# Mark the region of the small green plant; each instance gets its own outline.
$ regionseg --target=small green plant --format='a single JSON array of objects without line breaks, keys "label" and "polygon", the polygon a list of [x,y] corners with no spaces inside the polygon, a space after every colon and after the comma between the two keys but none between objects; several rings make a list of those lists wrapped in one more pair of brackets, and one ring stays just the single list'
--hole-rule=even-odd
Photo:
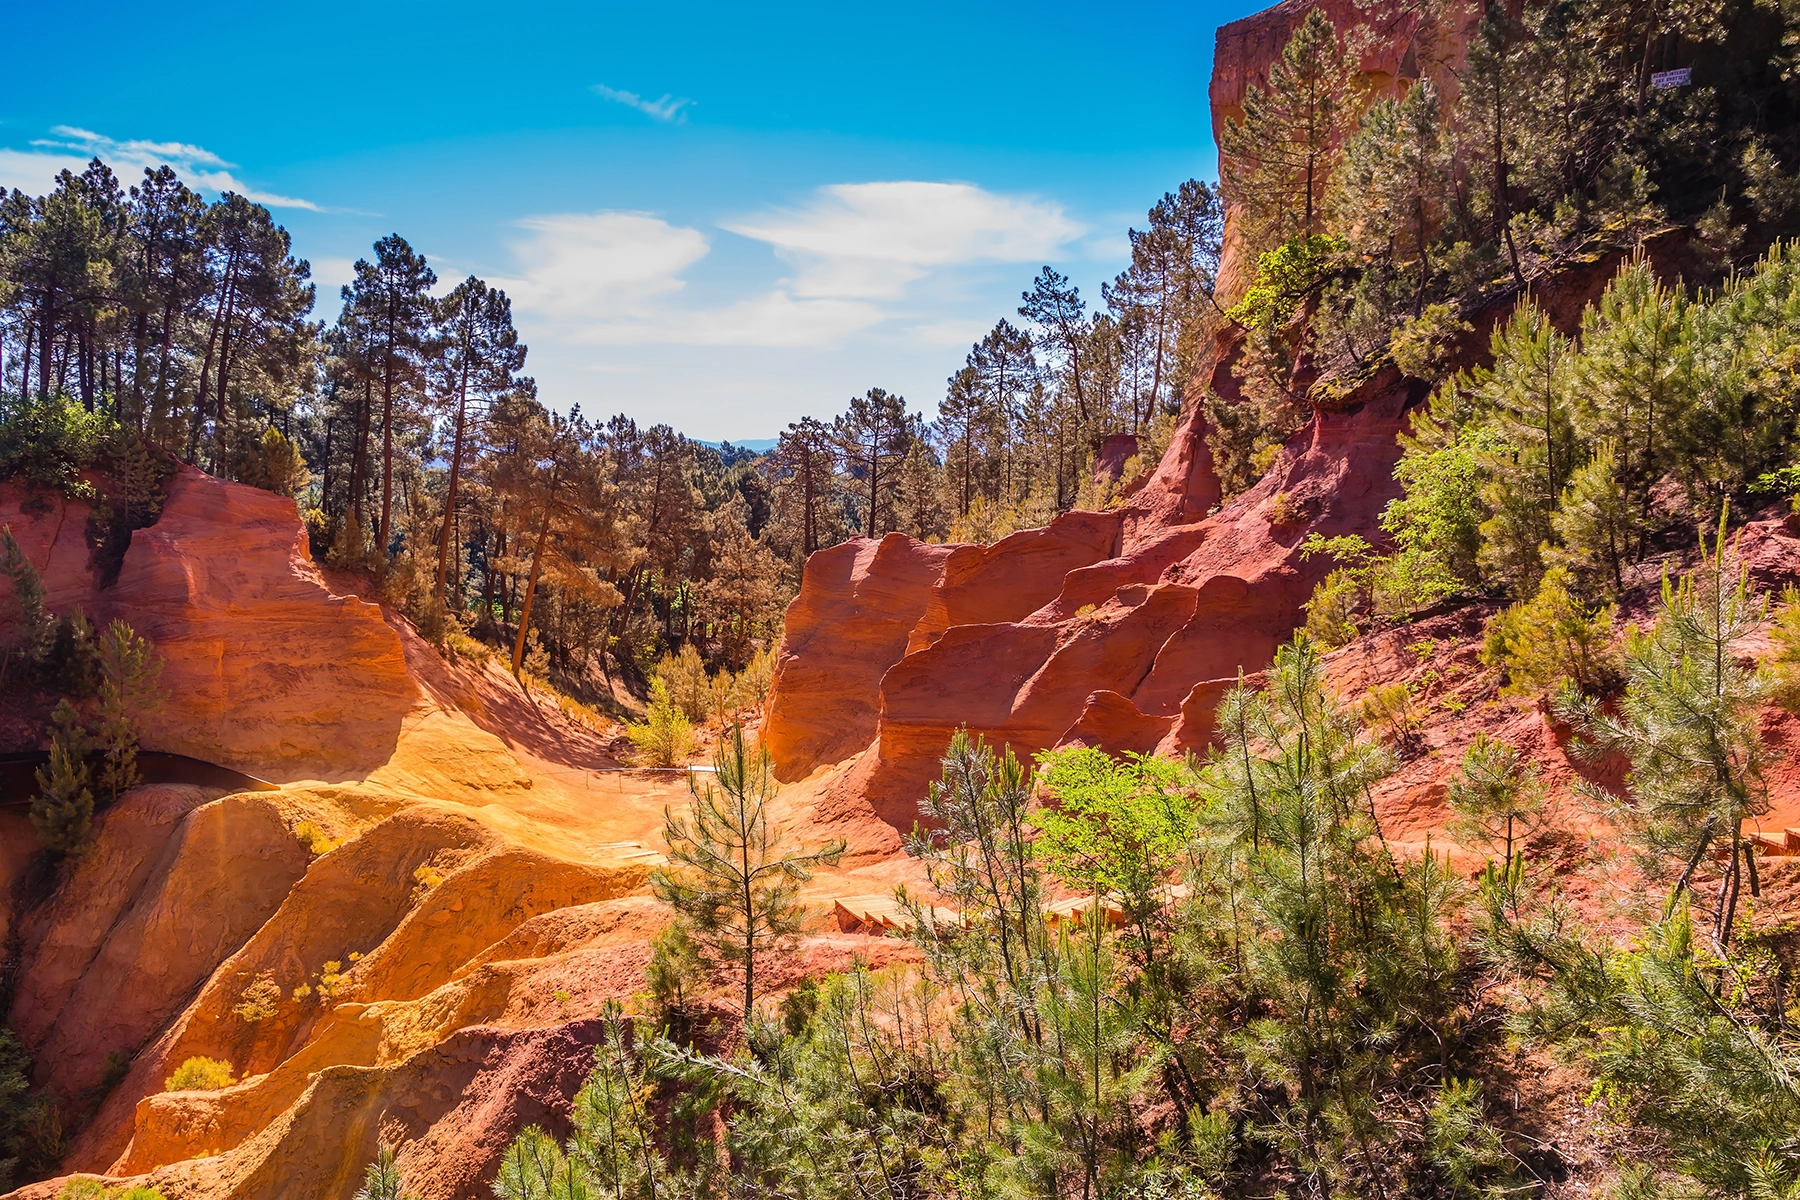
[{"label": "small green plant", "polygon": [[165,1090],[170,1091],[215,1091],[230,1087],[235,1083],[232,1066],[229,1062],[196,1055],[184,1061],[165,1081]]},{"label": "small green plant", "polygon": [[258,973],[240,994],[239,1002],[232,1009],[233,1013],[246,1023],[256,1024],[275,1015],[282,995],[281,989],[275,981],[273,971],[264,971]]},{"label": "small green plant", "polygon": [[1416,738],[1422,721],[1410,687],[1402,682],[1375,688],[1368,692],[1359,705],[1358,712],[1365,725],[1393,744],[1399,746],[1409,745]]},{"label": "small green plant", "polygon": [[312,820],[303,820],[294,827],[295,838],[315,856],[323,855],[336,848],[341,843],[331,838],[325,830]]},{"label": "small green plant", "polygon": [[652,683],[651,695],[645,721],[628,723],[626,731],[642,766],[668,767],[683,764],[692,756],[697,747],[689,719],[672,697],[662,677],[658,676]]},{"label": "small green plant", "polygon": [[1275,494],[1271,499],[1268,512],[1271,524],[1278,527],[1299,524],[1309,516],[1307,503],[1296,498],[1290,493],[1283,491]]},{"label": "small green plant", "polygon": [[108,1190],[100,1180],[89,1178],[75,1178],[68,1181],[57,1195],[57,1200],[165,1200],[163,1194],[156,1189],[137,1185],[126,1188]]},{"label": "small green plant", "polygon": [[1331,571],[1315,588],[1312,596],[1304,607],[1307,616],[1305,632],[1311,640],[1326,650],[1336,649],[1355,640],[1360,634],[1354,618],[1363,601],[1364,588],[1356,573],[1347,569],[1339,568]]},{"label": "small green plant", "polygon": [[1508,863],[1543,822],[1546,791],[1535,766],[1521,759],[1514,747],[1479,733],[1465,753],[1458,773],[1450,782],[1447,800],[1457,819],[1452,828],[1456,835],[1502,848],[1504,862]]},{"label": "small green plant", "polygon": [[675,1040],[683,1040],[689,1032],[692,999],[705,981],[706,969],[699,947],[685,922],[677,919],[660,931],[652,941],[650,961],[646,969],[647,998],[657,1022]]},{"label": "small green plant", "polygon": [[1565,678],[1585,693],[1600,694],[1617,687],[1620,671],[1618,653],[1613,644],[1614,609],[1610,606],[1587,610],[1575,597],[1571,588],[1572,579],[1566,567],[1556,566],[1546,572],[1535,596],[1495,615],[1488,624],[1481,660],[1488,665],[1502,668],[1508,677],[1504,695],[1526,696],[1541,695],[1554,689]]},{"label": "small green plant", "polygon": [[378,1147],[376,1159],[367,1166],[363,1187],[355,1194],[353,1200],[418,1200],[416,1193],[407,1190],[405,1180],[398,1167],[394,1147],[383,1141]]},{"label": "small green plant", "polygon": [[1437,649],[1435,639],[1428,638],[1410,644],[1406,647],[1422,662],[1429,660]]}]

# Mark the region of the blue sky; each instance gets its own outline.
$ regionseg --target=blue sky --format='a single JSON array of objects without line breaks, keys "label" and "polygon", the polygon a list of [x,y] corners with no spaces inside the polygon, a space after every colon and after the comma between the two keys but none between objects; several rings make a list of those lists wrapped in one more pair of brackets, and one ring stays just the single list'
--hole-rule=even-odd
[{"label": "blue sky", "polygon": [[[1066,271],[1092,300],[1125,260],[1125,229],[1184,178],[1216,174],[1206,97],[1215,27],[1256,7],[1248,3],[695,5],[388,3],[255,6],[203,0],[182,5],[84,4],[78,69],[56,54],[14,54],[0,106],[0,185],[39,191],[58,167],[100,151],[129,182],[147,162],[169,160],[193,183],[242,191],[271,206],[320,281],[320,316],[335,316],[338,286],[376,238],[397,230],[427,255],[446,284],[472,272],[508,289],[546,403],[669,423],[705,439],[769,437],[799,415],[836,413],[851,393],[883,385],[929,413],[972,340],[1012,310],[1042,262]],[[11,13],[12,46],[61,45],[71,33],[59,6],[35,3]]]}]

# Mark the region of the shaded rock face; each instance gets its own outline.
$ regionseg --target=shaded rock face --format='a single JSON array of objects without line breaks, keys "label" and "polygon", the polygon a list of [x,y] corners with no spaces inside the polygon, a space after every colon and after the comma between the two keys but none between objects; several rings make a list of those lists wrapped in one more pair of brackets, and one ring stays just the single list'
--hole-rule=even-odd
[{"label": "shaded rock face", "polygon": [[[103,588],[86,545],[87,505],[0,488],[0,524],[8,526],[44,579],[50,607],[60,615],[81,609],[97,626],[119,617],[150,639],[165,662],[160,685],[178,699],[149,724],[144,745],[251,771],[272,779],[359,778],[391,757],[404,718],[420,694],[405,672],[401,643],[377,606],[333,590],[313,563],[293,501],[183,468],[173,481],[162,515],[153,526],[135,531],[115,584]],[[0,581],[0,606],[10,600],[10,585]]]}]

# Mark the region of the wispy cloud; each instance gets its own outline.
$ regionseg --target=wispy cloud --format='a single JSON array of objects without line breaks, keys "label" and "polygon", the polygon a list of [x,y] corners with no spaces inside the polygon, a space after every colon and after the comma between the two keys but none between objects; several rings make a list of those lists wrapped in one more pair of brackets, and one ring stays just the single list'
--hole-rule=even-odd
[{"label": "wispy cloud", "polygon": [[321,211],[313,202],[269,192],[251,186],[231,172],[235,165],[201,146],[180,142],[137,139],[120,141],[92,131],[68,126],[52,127],[51,137],[31,140],[31,150],[0,149],[0,185],[38,192],[47,189],[61,169],[80,171],[91,158],[98,157],[110,164],[128,186],[141,170],[168,164],[190,183],[213,192],[236,192],[255,202],[273,207]]},{"label": "wispy cloud", "polygon": [[1035,198],[1000,195],[966,183],[895,181],[824,186],[806,205],[722,224],[726,230],[771,245],[780,257],[798,268],[787,284],[796,296],[894,299],[926,274],[941,268],[985,263],[1026,262],[1057,257],[1062,247],[1088,231],[1057,204]]},{"label": "wispy cloud", "polygon": [[[914,312],[909,296],[928,278],[936,291],[950,290],[961,272],[994,264],[1030,264],[1059,259],[1064,249],[1088,231],[1056,204],[1035,198],[999,195],[969,184],[901,181],[833,185],[819,190],[806,204],[722,223],[721,229],[769,245],[791,271],[780,278],[740,278],[712,303],[684,303],[688,273],[710,254],[712,239],[697,229],[679,227],[653,215],[610,211],[535,217],[519,223],[524,235],[512,245],[521,275],[502,284],[545,331],[570,342],[622,345],[671,344],[822,349],[891,322],[916,322],[934,345],[945,337],[939,314]],[[710,280],[709,296],[718,297],[720,280]]]},{"label": "wispy cloud", "polygon": [[688,119],[685,110],[697,103],[690,98],[677,98],[671,93],[666,93],[658,99],[650,100],[634,92],[613,88],[603,84],[594,84],[591,91],[609,101],[627,106],[660,121],[682,124]]}]

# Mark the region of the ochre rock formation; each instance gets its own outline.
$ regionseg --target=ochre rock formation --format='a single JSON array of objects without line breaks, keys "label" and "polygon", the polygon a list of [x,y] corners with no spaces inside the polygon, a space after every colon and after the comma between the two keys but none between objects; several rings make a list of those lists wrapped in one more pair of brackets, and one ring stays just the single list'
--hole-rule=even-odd
[{"label": "ochre rock formation", "polygon": [[[396,1143],[410,1186],[428,1200],[486,1197],[503,1147],[529,1122],[560,1135],[597,1043],[603,1006],[642,991],[650,941],[666,917],[644,888],[665,809],[687,797],[680,777],[621,770],[602,734],[567,721],[491,664],[446,659],[358,584],[315,565],[291,501],[182,470],[158,521],[134,535],[111,585],[87,542],[85,505],[0,485],[0,515],[44,575],[54,610],[128,620],[157,643],[169,697],[146,742],[282,782],[278,791],[232,794],[167,784],[133,789],[98,815],[92,850],[46,875],[24,813],[0,807],[0,934],[14,982],[8,1020],[34,1058],[34,1083],[58,1097],[74,1136],[64,1169],[151,1183],[172,1200],[350,1199],[379,1140]],[[1170,755],[1205,746],[1220,696],[1265,665],[1329,564],[1300,552],[1307,533],[1372,535],[1390,497],[1398,434],[1424,389],[1387,368],[1334,389],[1257,485],[1222,505],[1199,405],[1192,404],[1158,465],[1106,513],[1076,512],[985,546],[926,546],[896,534],[814,554],[789,615],[763,734],[787,783],[776,809],[805,844],[842,834],[852,853],[809,885],[804,898],[838,930],[812,934],[762,982],[767,994],[858,960],[878,966],[910,957],[906,942],[877,934],[896,882],[920,883],[901,846],[951,733],[963,725],[1023,755],[1063,743]],[[1558,798],[1585,771],[1537,706],[1495,698],[1493,673],[1475,661],[1484,609],[1475,606],[1357,641],[1326,660],[1332,686],[1346,697],[1402,680],[1418,694],[1422,726],[1372,800],[1382,835],[1398,850],[1440,846],[1472,870],[1483,852],[1445,837],[1447,773],[1478,730],[1507,738],[1540,764]],[[1302,4],[1223,29],[1214,104],[1222,112],[1263,72]],[[1770,712],[1773,846],[1800,818],[1800,720]],[[1800,542],[1778,518],[1751,524],[1740,542],[1759,584],[1800,578]],[[1567,329],[1619,265],[1610,254],[1539,285],[1535,298]],[[166,1091],[165,1079],[194,1055],[228,1059],[239,1081],[217,1092]],[[1234,343],[1224,337],[1191,390],[1233,396]],[[1504,296],[1476,317],[1459,357],[1474,364],[1512,303]],[[1800,897],[1800,853],[1764,868],[1768,895]],[[1405,75],[1406,47],[1377,40],[1364,69]],[[0,702],[0,749],[40,733]],[[1575,813],[1558,826],[1569,851],[1605,829]],[[1679,237],[1651,245],[1652,261],[1679,271]],[[50,1200],[64,1184],[52,1179],[12,1194]],[[267,979],[279,997],[265,1009],[247,1004]]]},{"label": "ochre rock formation", "polygon": [[115,584],[102,589],[85,536],[89,506],[40,495],[32,502],[14,485],[0,490],[0,523],[8,526],[45,580],[53,611],[82,610],[98,625],[120,617],[153,641],[164,661],[161,685],[181,702],[169,705],[153,724],[145,745],[251,771],[270,779],[353,778],[388,760],[419,691],[406,675],[400,641],[376,605],[330,587],[313,563],[292,501],[183,468],[172,482],[160,520],[134,533]]}]

